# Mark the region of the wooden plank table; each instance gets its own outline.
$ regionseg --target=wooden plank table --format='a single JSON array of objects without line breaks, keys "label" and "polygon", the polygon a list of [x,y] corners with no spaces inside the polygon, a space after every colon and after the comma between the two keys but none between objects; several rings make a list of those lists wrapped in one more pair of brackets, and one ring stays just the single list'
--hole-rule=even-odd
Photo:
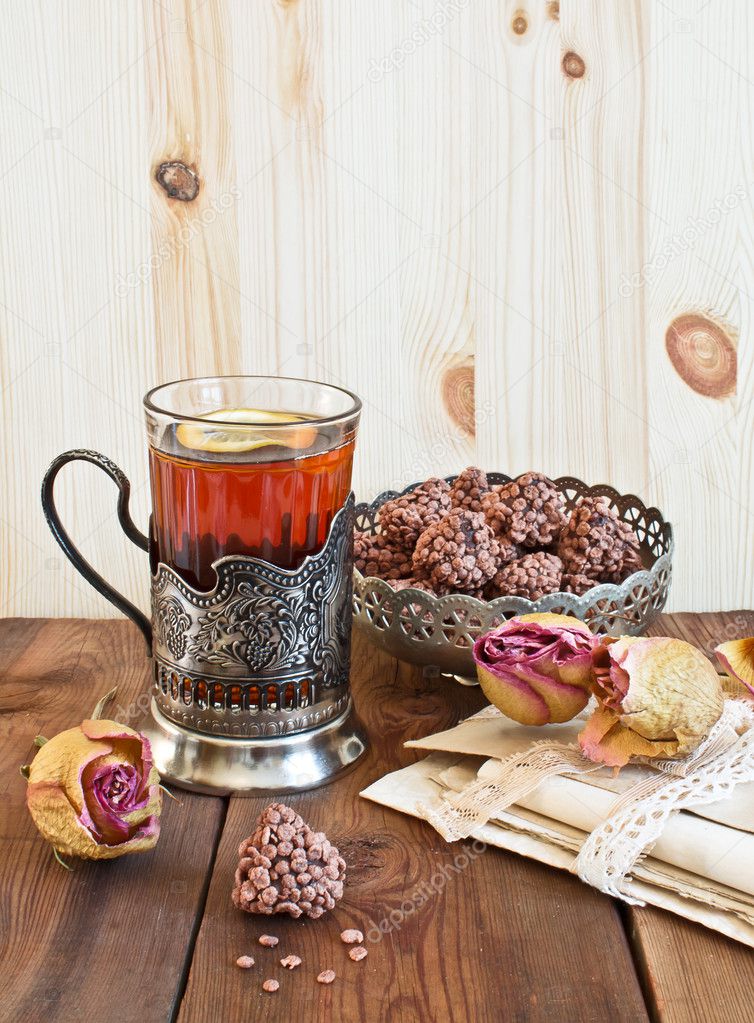
[{"label": "wooden plank table", "polygon": [[[350,866],[344,899],[335,911],[318,921],[262,920],[238,912],[229,901],[239,841],[249,833],[266,799],[221,799],[179,793],[180,804],[166,799],[161,840],[151,854],[62,870],[36,832],[24,807],[24,783],[17,766],[32,759],[35,734],[51,735],[88,715],[97,699],[116,683],[121,714],[138,726],[149,673],[140,635],[131,624],[118,621],[0,620],[0,672],[2,895],[0,926],[3,987],[0,1021],[146,1022],[178,1019],[185,1023],[259,1019],[293,1021],[600,1021],[747,1021],[754,1018],[754,952],[657,910],[626,908],[580,883],[576,878],[496,849],[472,856],[463,870],[452,869],[461,846],[445,844],[428,825],[358,798],[359,791],[378,777],[416,759],[402,742],[445,728],[482,706],[483,695],[392,660],[355,636],[353,684],[357,706],[370,734],[371,749],[358,767],[332,785],[286,800],[338,845]],[[652,631],[694,640],[708,652],[718,639],[754,633],[754,613],[732,613],[665,616]],[[392,914],[393,925],[381,940],[368,942],[369,958],[352,963],[337,935],[347,925],[367,932]],[[292,951],[305,961],[293,974],[281,969],[277,960]],[[262,949],[255,940],[266,930],[281,937],[277,951]],[[331,987],[317,985],[315,975],[328,966],[339,975]],[[257,967],[242,972],[233,963],[242,952],[256,956]],[[260,990],[265,976],[281,980],[277,995]]]}]

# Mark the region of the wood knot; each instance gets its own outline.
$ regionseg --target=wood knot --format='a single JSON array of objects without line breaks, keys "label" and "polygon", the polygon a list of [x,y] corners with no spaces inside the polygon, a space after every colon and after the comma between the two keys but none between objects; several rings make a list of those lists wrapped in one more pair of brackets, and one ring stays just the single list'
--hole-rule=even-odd
[{"label": "wood knot", "polygon": [[385,867],[395,843],[388,835],[377,833],[359,838],[341,838],[338,842],[338,848],[340,853],[346,861],[349,872],[358,874],[361,879],[369,875],[379,876],[381,870]]},{"label": "wood knot", "polygon": [[562,68],[565,75],[570,78],[575,79],[579,79],[584,76],[586,68],[583,58],[573,51],[569,51],[563,55],[562,64]]},{"label": "wood knot", "polygon": [[560,9],[559,6],[559,0],[548,0],[547,7],[547,14],[550,19],[555,20],[559,20]]},{"label": "wood knot", "polygon": [[179,161],[167,161],[159,165],[155,174],[155,178],[165,191],[169,197],[184,202],[193,201],[199,193],[200,181],[198,176],[194,170],[184,163]]},{"label": "wood knot", "polygon": [[528,28],[528,21],[523,11],[517,11],[512,20],[511,26],[514,33],[519,36],[525,34]]},{"label": "wood knot", "polygon": [[675,370],[688,386],[701,395],[716,398],[722,398],[735,393],[737,377],[737,352],[735,340],[718,324],[700,314],[684,314],[673,320],[667,329],[665,339],[667,353]]},{"label": "wood knot", "polygon": [[443,403],[449,415],[455,424],[468,435],[474,436],[476,427],[475,416],[475,388],[474,367],[472,361],[448,369],[445,373],[442,380],[442,397]]}]

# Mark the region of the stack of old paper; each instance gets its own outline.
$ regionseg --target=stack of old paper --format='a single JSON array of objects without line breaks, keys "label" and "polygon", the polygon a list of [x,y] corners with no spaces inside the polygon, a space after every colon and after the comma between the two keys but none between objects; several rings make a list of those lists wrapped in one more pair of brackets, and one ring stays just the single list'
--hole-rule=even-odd
[{"label": "stack of old paper", "polygon": [[[632,902],[649,903],[698,922],[754,947],[754,728],[746,730],[754,715],[751,705],[731,699],[726,703],[733,746],[720,755],[720,742],[679,778],[648,765],[630,766],[618,773],[580,761],[575,742],[584,717],[545,729],[528,728],[510,721],[490,707],[444,732],[405,745],[430,752],[427,758],[381,779],[361,793],[366,798],[429,821],[448,839],[466,836],[572,872],[605,891]],[[515,775],[546,736],[545,746],[564,751],[562,770],[542,774],[533,784],[516,785]]]}]

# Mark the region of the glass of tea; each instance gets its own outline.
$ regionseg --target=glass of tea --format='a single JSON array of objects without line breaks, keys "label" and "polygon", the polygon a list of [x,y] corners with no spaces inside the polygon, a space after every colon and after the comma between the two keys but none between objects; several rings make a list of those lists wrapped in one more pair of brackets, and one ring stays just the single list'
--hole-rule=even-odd
[{"label": "glass of tea", "polygon": [[[182,786],[208,792],[294,791],[325,781],[360,756],[366,743],[353,711],[349,689],[353,515],[351,472],[361,404],[355,395],[338,387],[293,378],[232,376],[180,380],[151,389],[144,400],[149,447],[152,512],[148,537],[140,532],[129,516],[129,481],[118,467],[102,454],[84,449],[66,452],[54,460],[43,482],[42,503],[53,534],[73,564],[105,596],[135,621],[146,638],[152,660],[151,720],[142,728],[151,737],[155,762],[162,776]],[[119,488],[118,517],[128,537],[149,553],[151,572],[151,619],[113,589],[84,559],[62,526],[53,498],[54,481],[62,466],[77,458],[92,462],[109,474]]]},{"label": "glass of tea", "polygon": [[335,387],[298,379],[239,376],[184,380],[154,388],[145,397],[153,509],[150,554],[153,573],[160,562],[171,567],[192,587],[205,591],[215,582],[214,561],[229,555],[249,555],[285,568],[296,568],[306,557],[322,549],[335,516],[343,506],[351,488],[352,461],[361,402],[354,395]]}]

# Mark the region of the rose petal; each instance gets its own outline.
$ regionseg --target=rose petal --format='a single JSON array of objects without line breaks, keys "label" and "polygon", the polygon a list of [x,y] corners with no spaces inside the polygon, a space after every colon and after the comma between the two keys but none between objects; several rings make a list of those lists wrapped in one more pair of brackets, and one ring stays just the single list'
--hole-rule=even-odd
[{"label": "rose petal", "polygon": [[[81,730],[87,738],[95,740],[107,739],[111,741],[113,752],[122,752],[122,762],[136,763],[140,761],[143,765],[143,777],[147,777],[152,769],[153,761],[151,745],[147,737],[129,727],[114,721],[105,720],[87,720],[81,723]],[[132,754],[127,751],[138,745]]]},{"label": "rose petal", "polygon": [[676,742],[658,742],[648,740],[621,724],[619,716],[614,710],[600,706],[592,714],[578,737],[579,744],[585,756],[596,763],[619,768],[626,765],[633,757],[668,758],[675,756],[680,745]]},{"label": "rose petal", "polygon": [[508,717],[520,723],[530,725],[543,725],[549,722],[549,712],[547,704],[530,686],[512,674],[504,679],[479,665],[477,671],[481,688],[489,701]]},{"label": "rose petal", "polygon": [[108,743],[89,740],[78,727],[63,731],[45,743],[34,758],[30,766],[29,782],[33,783],[38,781],[58,783],[79,815],[85,803],[81,779],[81,775],[89,763],[110,753],[112,749]]},{"label": "rose petal", "polygon": [[579,685],[571,685],[564,681],[559,681],[548,676],[527,671],[522,667],[518,673],[544,701],[548,709],[548,723],[562,723],[570,720],[586,707],[590,697],[590,693]]},{"label": "rose petal", "polygon": [[754,696],[754,636],[719,644],[715,649],[715,653],[722,667],[730,677],[744,686],[750,694]]},{"label": "rose petal", "polygon": [[80,730],[86,737],[92,740],[109,739],[137,739],[140,743],[149,742],[146,738],[130,727],[108,719],[87,720],[81,723]]},{"label": "rose petal", "polygon": [[97,842],[87,828],[80,822],[75,808],[60,785],[54,782],[30,782],[27,788],[27,806],[37,828],[43,837],[62,855],[88,858],[96,851]]},{"label": "rose petal", "polygon": [[588,625],[581,620],[570,615],[564,615],[551,612],[544,612],[540,613],[534,613],[517,616],[516,620],[524,623],[528,623],[532,622],[546,627],[553,626],[559,626],[580,631],[593,640],[595,639]]},{"label": "rose petal", "polygon": [[91,830],[97,840],[109,845],[114,845],[128,840],[131,830],[126,822],[110,808],[99,790],[90,788],[85,784],[85,805],[80,816],[81,823]]},{"label": "rose petal", "polygon": [[148,798],[148,793],[142,777],[143,764],[135,765],[128,763],[104,764],[95,761],[86,771],[85,789],[91,789],[104,806],[122,814],[128,810],[137,808],[145,804]]}]

